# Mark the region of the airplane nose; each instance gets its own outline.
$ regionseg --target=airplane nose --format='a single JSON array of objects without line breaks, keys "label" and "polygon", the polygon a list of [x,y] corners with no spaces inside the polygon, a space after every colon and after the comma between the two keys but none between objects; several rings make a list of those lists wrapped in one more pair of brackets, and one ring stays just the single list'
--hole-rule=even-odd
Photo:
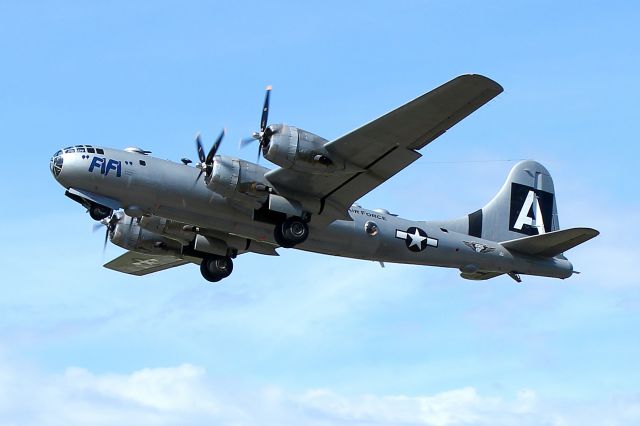
[{"label": "airplane nose", "polygon": [[59,175],[62,170],[64,160],[63,162],[62,150],[58,150],[52,157],[50,161],[50,169],[55,179],[57,180]]}]

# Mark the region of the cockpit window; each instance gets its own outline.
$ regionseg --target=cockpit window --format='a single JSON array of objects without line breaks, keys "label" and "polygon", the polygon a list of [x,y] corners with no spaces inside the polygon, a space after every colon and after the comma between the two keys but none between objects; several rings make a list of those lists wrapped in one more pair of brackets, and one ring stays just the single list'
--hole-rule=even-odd
[{"label": "cockpit window", "polygon": [[83,153],[85,152],[92,153],[104,154],[104,150],[100,148],[95,148],[90,145],[74,145],[76,146],[71,146],[64,148],[60,151],[55,154],[54,156],[62,155],[60,154],[65,153],[76,153],[74,152]]},{"label": "cockpit window", "polygon": [[57,157],[61,155],[62,154],[62,150],[57,151],[54,155],[54,157]]}]

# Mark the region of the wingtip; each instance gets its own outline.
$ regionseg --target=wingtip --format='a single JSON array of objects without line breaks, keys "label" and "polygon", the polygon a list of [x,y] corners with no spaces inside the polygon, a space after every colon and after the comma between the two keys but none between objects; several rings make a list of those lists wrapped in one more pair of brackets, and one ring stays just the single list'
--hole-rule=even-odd
[{"label": "wingtip", "polygon": [[268,85],[267,87],[266,85],[266,90],[269,91],[273,90],[272,89],[272,85]]},{"label": "wingtip", "polygon": [[487,86],[494,90],[498,94],[503,92],[504,88],[498,83],[494,80],[488,77],[481,74],[471,73],[467,73],[469,74],[464,74],[457,77],[463,79],[468,79],[469,82],[474,80],[478,82],[483,82]]}]

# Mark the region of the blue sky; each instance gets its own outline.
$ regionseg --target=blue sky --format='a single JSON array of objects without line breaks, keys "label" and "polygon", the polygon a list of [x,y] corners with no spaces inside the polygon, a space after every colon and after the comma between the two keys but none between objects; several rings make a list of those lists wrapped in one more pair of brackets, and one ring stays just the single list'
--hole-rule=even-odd
[{"label": "blue sky", "polygon": [[[318,425],[341,424],[511,425],[640,424],[640,280],[637,275],[639,190],[632,176],[640,150],[636,142],[640,70],[637,21],[640,9],[634,2],[485,1],[322,2],[313,5],[296,2],[5,2],[0,3],[0,138],[7,154],[0,173],[3,204],[0,221],[3,294],[0,298],[0,424],[123,424]],[[546,165],[555,179],[561,226],[593,226],[603,235],[568,254],[581,274],[565,281],[526,277],[522,286],[503,276],[484,283],[464,282],[454,270],[355,261],[286,250],[277,259],[248,254],[237,259],[233,276],[217,287],[204,284],[196,267],[183,267],[139,279],[108,271],[100,265],[121,252],[112,245],[101,255],[102,234],[91,232],[92,223],[81,207],[66,198],[48,170],[49,157],[60,147],[80,143],[118,147],[138,145],[170,160],[195,155],[193,136],[200,129],[209,144],[223,126],[229,129],[221,151],[253,160],[255,152],[238,150],[237,141],[257,129],[265,85],[273,84],[271,121],[293,124],[332,139],[464,72],[484,73],[502,84],[506,92],[423,150],[424,158],[360,200],[363,207],[384,207],[414,220],[454,218],[481,207],[500,187],[514,161],[493,161],[533,158]]]}]

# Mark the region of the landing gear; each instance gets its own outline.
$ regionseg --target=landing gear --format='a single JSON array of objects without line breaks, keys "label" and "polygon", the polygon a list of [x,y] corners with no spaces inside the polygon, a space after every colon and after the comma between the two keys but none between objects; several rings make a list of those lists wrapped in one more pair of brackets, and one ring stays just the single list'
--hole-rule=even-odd
[{"label": "landing gear", "polygon": [[204,258],[201,263],[200,268],[203,277],[210,282],[217,282],[229,276],[233,270],[233,262],[230,256],[223,256],[211,255]]},{"label": "landing gear", "polygon": [[290,217],[283,222],[275,226],[274,233],[274,237],[276,241],[281,247],[290,248],[302,243],[309,237],[309,229],[307,223],[302,219],[298,217]]},{"label": "landing gear", "polygon": [[113,213],[113,210],[107,207],[98,204],[92,203],[89,209],[89,213],[91,218],[97,221],[99,221],[108,217]]}]

